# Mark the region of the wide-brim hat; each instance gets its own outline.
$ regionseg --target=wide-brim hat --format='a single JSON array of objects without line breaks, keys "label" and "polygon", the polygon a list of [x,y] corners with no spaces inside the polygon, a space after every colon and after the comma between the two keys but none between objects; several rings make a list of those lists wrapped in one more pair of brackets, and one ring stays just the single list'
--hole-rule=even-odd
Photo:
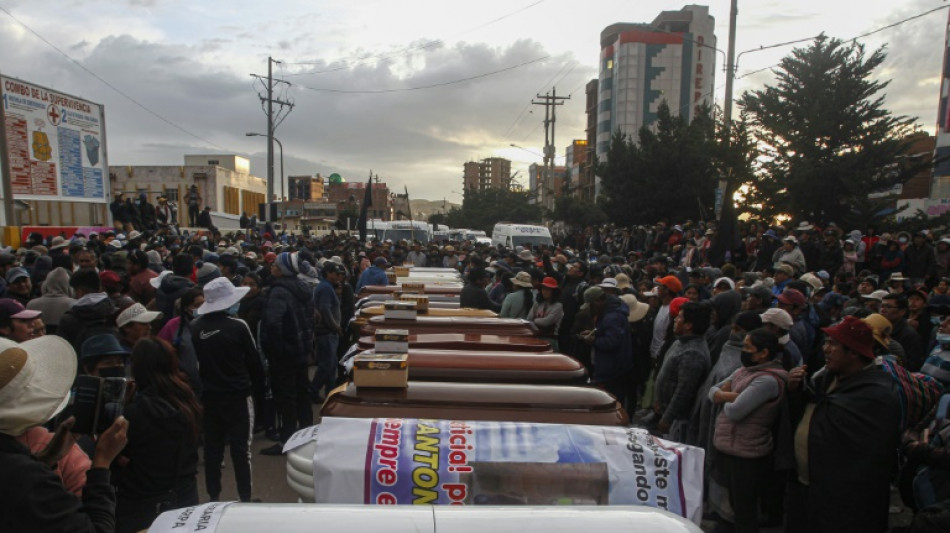
[{"label": "wide-brim hat", "polygon": [[231,281],[224,277],[219,277],[210,281],[204,286],[203,291],[205,298],[205,302],[196,311],[200,314],[206,314],[214,312],[226,310],[239,301],[250,291],[250,287],[235,287]]},{"label": "wide-brim hat", "polygon": [[517,273],[511,280],[512,285],[525,288],[529,288],[533,286],[531,275],[527,272],[522,271]]},{"label": "wide-brim hat", "polygon": [[893,330],[893,325],[887,318],[880,314],[876,313],[872,313],[862,320],[871,327],[874,339],[882,346],[886,348],[888,347],[887,338]]},{"label": "wide-brim hat", "polygon": [[834,326],[823,328],[822,329],[827,335],[850,350],[859,354],[869,359],[874,359],[873,345],[875,341],[872,327],[862,320],[852,316],[846,316],[841,322]]},{"label": "wide-brim hat", "polygon": [[153,288],[158,289],[165,277],[171,274],[172,272],[168,270],[164,270],[156,277],[149,279],[149,283]]},{"label": "wide-brim hat", "polygon": [[629,309],[628,318],[628,323],[634,323],[643,319],[649,311],[650,307],[648,304],[638,301],[634,295],[630,294],[624,294],[619,297],[624,303],[626,303]]},{"label": "wide-brim hat", "polygon": [[7,339],[0,339],[0,433],[17,437],[30,428],[48,422],[67,405],[77,369],[77,357],[71,345],[60,336],[46,335],[19,344]]},{"label": "wide-brim hat", "polygon": [[55,236],[51,241],[49,250],[57,250],[68,246],[70,244],[61,236]]},{"label": "wide-brim hat", "polygon": [[163,313],[156,311],[149,311],[140,303],[135,303],[124,310],[119,314],[116,320],[117,327],[121,328],[133,322],[149,324],[162,317]]},{"label": "wide-brim hat", "polygon": [[517,258],[522,261],[533,262],[535,261],[534,255],[528,250],[522,250],[517,254]]}]

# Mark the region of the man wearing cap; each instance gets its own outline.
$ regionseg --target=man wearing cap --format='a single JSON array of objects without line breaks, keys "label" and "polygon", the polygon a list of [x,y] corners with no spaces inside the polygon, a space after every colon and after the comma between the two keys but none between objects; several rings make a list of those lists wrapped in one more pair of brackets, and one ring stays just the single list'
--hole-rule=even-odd
[{"label": "man wearing cap", "polygon": [[786,530],[791,533],[813,533],[834,532],[875,533],[887,531],[890,487],[899,439],[900,405],[891,377],[874,363],[874,340],[871,328],[862,320],[847,315],[841,323],[824,329],[826,340],[824,344],[825,366],[808,379],[805,366],[792,369],[789,374],[789,400],[797,426],[794,443],[797,470],[788,490]]},{"label": "man wearing cap", "polygon": [[340,301],[336,290],[342,283],[345,278],[345,271],[343,267],[332,261],[326,261],[322,269],[323,281],[314,288],[314,303],[318,318],[314,331],[316,346],[316,371],[310,385],[310,397],[314,404],[322,404],[324,400],[324,387],[327,394],[331,389],[336,380],[337,354],[340,336],[342,332],[341,323],[341,310]]},{"label": "man wearing cap", "polygon": [[27,309],[19,302],[12,299],[4,298],[0,300],[0,337],[6,338],[18,343],[22,343],[34,337],[32,324],[34,320],[41,316],[41,312]]},{"label": "man wearing cap", "polygon": [[486,290],[490,282],[491,276],[485,268],[477,267],[470,270],[468,276],[468,282],[463,287],[460,294],[460,307],[464,308],[483,309],[487,309],[498,313],[501,309],[501,305],[497,304],[490,299]]},{"label": "man wearing cap", "polygon": [[796,237],[789,235],[782,240],[782,246],[776,250],[773,256],[773,263],[786,263],[792,266],[796,272],[806,272],[806,263],[805,256],[798,245],[798,240]]},{"label": "man wearing cap", "polygon": [[581,332],[581,338],[592,348],[593,370],[591,382],[615,396],[622,405],[626,405],[627,394],[630,390],[631,375],[633,368],[633,348],[630,330],[627,319],[630,311],[627,305],[616,296],[608,293],[598,286],[587,289],[584,294],[584,300],[595,320],[595,330]]},{"label": "man wearing cap", "polygon": [[750,287],[743,287],[741,291],[744,297],[741,307],[741,311],[756,311],[760,313],[771,307],[774,297],[772,291],[766,286],[759,282]]},{"label": "man wearing cap", "polygon": [[218,278],[210,282],[204,289],[205,302],[196,310],[200,316],[191,323],[193,344],[198,360],[203,390],[202,399],[204,410],[203,421],[206,487],[211,501],[217,501],[221,494],[221,468],[225,445],[229,446],[237,484],[237,491],[242,502],[251,501],[251,470],[249,450],[252,437],[253,418],[252,386],[263,381],[262,364],[252,335],[246,323],[233,316],[241,299],[250,290],[246,287],[236,288],[228,279]]},{"label": "man wearing cap", "polygon": [[368,268],[361,274],[355,290],[357,294],[366,286],[387,286],[389,282],[385,269],[389,267],[389,262],[384,256],[380,255],[375,258],[372,266]]},{"label": "man wearing cap", "polygon": [[653,280],[658,284],[655,288],[660,304],[653,326],[653,337],[651,342],[650,351],[651,356],[654,361],[659,359],[661,349],[665,343],[668,328],[670,321],[670,303],[682,290],[682,282],[674,276],[669,275]]},{"label": "man wearing cap", "polygon": [[128,423],[122,416],[98,437],[91,468],[86,472],[81,500],[66,489],[56,467],[73,446],[73,438],[68,435],[75,421],[67,421],[59,426],[46,448],[33,453],[17,439],[56,416],[66,406],[76,374],[77,362],[76,354],[64,340],[55,336],[47,336],[19,345],[5,340],[0,342],[0,394],[0,467],[5,482],[0,485],[0,531],[113,531],[115,524],[115,492],[110,482],[110,466],[126,443]]},{"label": "man wearing cap", "polygon": [[770,308],[761,313],[760,317],[762,322],[762,326],[774,334],[779,338],[779,343],[783,346],[783,350],[787,356],[787,360],[794,366],[799,366],[804,362],[801,348],[792,339],[789,333],[794,324],[792,316],[786,311],[780,308]]},{"label": "man wearing cap", "polygon": [[119,313],[116,322],[119,332],[119,336],[122,344],[131,350],[139,339],[149,336],[152,332],[152,324],[163,316],[161,312],[146,310],[145,306],[140,303],[135,303]]},{"label": "man wearing cap", "polygon": [[29,272],[24,267],[15,267],[6,272],[6,288],[2,297],[16,300],[24,306],[28,304],[31,299],[32,285]]},{"label": "man wearing cap", "polygon": [[313,420],[307,369],[314,356],[314,326],[316,318],[313,288],[300,278],[299,257],[297,253],[281,252],[271,267],[272,280],[268,290],[260,325],[260,336],[262,350],[268,362],[275,408],[281,421],[280,437],[281,442],[260,452],[265,455],[282,455],[283,445],[297,429],[311,425]]},{"label": "man wearing cap", "polygon": [[907,320],[908,310],[908,299],[902,295],[896,294],[888,294],[883,297],[880,307],[880,313],[894,326],[890,336],[903,347],[905,354],[902,362],[906,369],[912,372],[918,372],[926,356],[924,342],[915,329],[910,326]]}]

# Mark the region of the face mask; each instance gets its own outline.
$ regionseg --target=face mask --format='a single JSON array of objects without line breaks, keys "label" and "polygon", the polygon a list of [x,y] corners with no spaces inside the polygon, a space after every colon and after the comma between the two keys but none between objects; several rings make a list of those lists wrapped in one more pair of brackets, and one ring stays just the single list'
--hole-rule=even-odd
[{"label": "face mask", "polygon": [[240,302],[237,302],[230,307],[228,308],[227,313],[232,316],[237,315],[240,306]]},{"label": "face mask", "polygon": [[110,367],[103,368],[99,370],[99,376],[103,378],[120,377],[125,377],[125,370],[124,366],[116,366]]},{"label": "face mask", "polygon": [[900,238],[899,241],[900,243],[904,244],[908,242],[906,238]]},{"label": "face mask", "polygon": [[941,345],[943,345],[950,344],[950,333],[937,333],[936,338],[936,342]]},{"label": "face mask", "polygon": [[944,317],[940,316],[933,316],[929,319],[933,325],[939,325],[944,319]]},{"label": "face mask", "polygon": [[749,367],[754,366],[758,363],[753,360],[755,352],[748,351],[742,350],[740,356],[741,364],[745,367]]}]

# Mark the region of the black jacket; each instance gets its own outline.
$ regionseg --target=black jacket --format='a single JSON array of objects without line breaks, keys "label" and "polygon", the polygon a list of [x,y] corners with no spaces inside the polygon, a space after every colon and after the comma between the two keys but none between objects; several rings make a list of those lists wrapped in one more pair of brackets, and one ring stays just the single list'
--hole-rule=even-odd
[{"label": "black jacket", "polygon": [[187,278],[173,274],[169,274],[161,282],[155,294],[155,302],[157,310],[163,313],[160,325],[163,325],[174,316],[174,304],[183,294],[195,286],[194,282]]},{"label": "black jacket", "polygon": [[91,336],[98,334],[106,333],[117,335],[117,331],[114,321],[116,310],[110,298],[104,293],[93,293],[82,297],[69,309],[61,316],[57,334],[70,342],[79,356],[81,349],[82,343]]},{"label": "black jacket", "polygon": [[199,363],[199,372],[202,380],[203,394],[228,394],[245,396],[250,395],[252,383],[260,383],[263,378],[263,367],[253,337],[246,323],[242,320],[228,316],[225,310],[204,314],[192,322],[192,340]]},{"label": "black jacket", "polygon": [[[157,395],[153,389],[146,389],[139,392],[130,404],[125,407],[124,416],[129,420],[128,443],[121,453],[130,460],[126,465],[121,467],[113,465],[113,477],[117,499],[117,525],[120,530],[140,530],[148,527],[149,523],[142,524],[141,504],[157,501],[168,497],[170,489],[180,495],[188,494],[196,484],[198,456],[198,441],[184,415],[170,403]],[[192,506],[198,502],[180,502]]]},{"label": "black jacket", "polygon": [[270,362],[297,364],[305,364],[309,362],[314,349],[315,308],[313,298],[313,288],[298,277],[280,276],[273,279],[267,291],[266,301],[261,319],[261,342],[262,350]]},{"label": "black jacket", "polygon": [[879,533],[887,530],[890,487],[899,439],[900,405],[891,377],[878,366],[871,366],[840,382],[832,392],[827,392],[834,377],[823,371],[814,377],[811,388],[789,396],[792,402],[804,400],[815,405],[809,426],[807,446],[809,482],[806,517],[808,532],[813,533]]},{"label": "black jacket", "polygon": [[501,306],[492,301],[489,297],[487,292],[482,288],[469,283],[462,288],[460,295],[460,307],[466,308],[485,309],[500,313]]},{"label": "black jacket", "polygon": [[0,484],[0,532],[112,532],[115,524],[115,494],[110,482],[110,473],[107,469],[93,468],[88,471],[81,501],[66,490],[60,477],[51,469],[34,458],[26,447],[10,436],[0,433],[0,468],[4,482]]}]

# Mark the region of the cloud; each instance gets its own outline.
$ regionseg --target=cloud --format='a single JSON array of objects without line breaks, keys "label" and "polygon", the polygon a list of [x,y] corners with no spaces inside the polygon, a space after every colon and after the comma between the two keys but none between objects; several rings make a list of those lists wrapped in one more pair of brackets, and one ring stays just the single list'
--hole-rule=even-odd
[{"label": "cloud", "polygon": [[[292,111],[275,133],[285,146],[285,175],[340,173],[349,180],[363,180],[371,169],[396,189],[408,185],[415,198],[442,198],[449,190],[461,188],[462,164],[469,159],[493,156],[496,150],[531,134],[526,144],[542,145],[543,131],[535,129],[543,115],[533,114],[506,138],[515,118],[538,92],[549,90],[550,79],[557,83],[560,95],[580,86],[579,94],[558,110],[558,146],[568,145],[572,136],[582,136],[585,126],[583,84],[597,74],[568,53],[498,74],[428,90],[410,89],[494,72],[549,55],[541,44],[526,38],[507,46],[494,47],[479,43],[464,43],[420,49],[321,75],[287,78],[294,84],[284,97],[296,102]],[[211,39],[190,46],[147,41],[119,34],[88,43],[83,65],[161,117],[150,114],[44,47],[21,59],[26,63],[40,59],[54,66],[58,88],[105,105],[110,165],[180,164],[185,153],[227,153],[250,154],[253,173],[264,176],[263,139],[244,137],[245,132],[267,130],[254,80],[205,59],[219,41]],[[311,89],[369,90],[398,89],[402,91],[378,94],[343,94]],[[180,126],[194,136],[173,127],[162,119]],[[29,80],[43,85],[48,80]]]}]

